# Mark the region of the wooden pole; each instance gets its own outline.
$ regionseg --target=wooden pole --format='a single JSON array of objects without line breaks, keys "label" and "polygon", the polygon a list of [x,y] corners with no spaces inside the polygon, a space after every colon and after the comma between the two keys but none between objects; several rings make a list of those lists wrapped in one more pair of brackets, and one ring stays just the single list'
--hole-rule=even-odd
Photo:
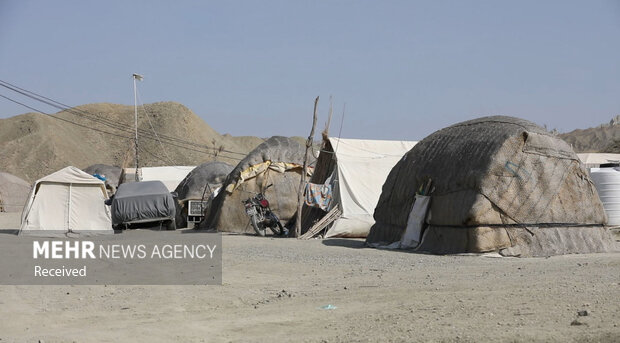
[{"label": "wooden pole", "polygon": [[317,108],[319,99],[318,95],[314,102],[313,123],[311,131],[306,142],[306,148],[301,179],[298,191],[298,205],[296,221],[295,234],[296,238],[300,237],[301,233],[302,212],[304,200],[304,190],[306,182],[306,178],[308,166],[308,154],[313,144],[314,135],[317,119]]},{"label": "wooden pole", "polygon": [[322,132],[323,144],[328,140],[329,136],[329,129],[331,121],[333,110],[333,100],[331,95],[330,97],[330,104],[328,118],[327,122],[323,131]]}]

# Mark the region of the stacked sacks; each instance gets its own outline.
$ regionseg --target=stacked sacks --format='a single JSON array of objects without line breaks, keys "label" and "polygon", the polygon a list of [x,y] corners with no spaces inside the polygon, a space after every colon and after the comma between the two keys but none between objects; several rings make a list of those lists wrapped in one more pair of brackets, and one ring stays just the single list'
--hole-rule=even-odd
[{"label": "stacked sacks", "polygon": [[286,137],[274,136],[261,144],[246,156],[233,170],[226,179],[221,190],[207,211],[205,220],[199,224],[199,229],[214,229],[227,232],[254,233],[244,207],[242,201],[259,192],[263,192],[268,185],[274,185],[265,191],[265,197],[270,202],[271,208],[284,223],[293,218],[297,210],[297,194],[302,172],[305,147],[294,140]]},{"label": "stacked sacks", "polygon": [[435,132],[420,142],[399,161],[388,176],[374,214],[375,222],[367,238],[367,244],[389,244],[400,240],[405,229],[416,191],[431,178],[436,190],[432,194],[428,224],[418,250],[436,253],[453,253],[499,251],[502,255],[531,256],[609,251],[614,249],[614,242],[605,228],[606,216],[593,183],[571,147],[542,128],[528,121],[510,117],[496,116],[463,122]]}]

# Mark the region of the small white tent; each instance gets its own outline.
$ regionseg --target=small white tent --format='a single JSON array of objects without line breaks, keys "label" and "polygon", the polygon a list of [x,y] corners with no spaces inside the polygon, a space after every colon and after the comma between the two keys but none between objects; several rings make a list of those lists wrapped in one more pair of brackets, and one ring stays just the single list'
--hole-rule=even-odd
[{"label": "small white tent", "polygon": [[35,182],[30,193],[23,211],[21,225],[19,234],[24,234],[49,236],[64,235],[71,233],[82,235],[113,234],[109,208],[103,202],[108,198],[104,182],[90,175],[75,167],[70,166],[40,179]]},{"label": "small white tent", "polygon": [[582,163],[588,168],[594,168],[598,167],[602,164],[615,163],[620,163],[620,154],[606,153],[577,153],[578,156]]},{"label": "small white tent", "polygon": [[[373,214],[386,179],[392,168],[417,142],[413,141],[392,141],[378,140],[344,139],[331,137],[326,141],[319,157],[311,183],[328,183],[332,185],[332,198],[329,210],[338,207],[341,214],[326,232],[325,237],[366,237],[371,227],[374,223]],[[310,212],[304,223],[316,223],[316,210],[314,215]]]},{"label": "small white tent", "polygon": [[[161,167],[143,167],[139,169],[140,181],[161,181],[171,193],[176,189],[176,188],[196,166],[163,166]],[[135,182],[135,168],[124,168],[124,177],[123,182]]]}]

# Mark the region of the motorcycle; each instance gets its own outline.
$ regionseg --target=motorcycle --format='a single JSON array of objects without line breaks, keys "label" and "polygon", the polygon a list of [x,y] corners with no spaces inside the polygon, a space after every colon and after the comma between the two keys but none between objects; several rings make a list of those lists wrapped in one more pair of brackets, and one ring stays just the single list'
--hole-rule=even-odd
[{"label": "motorcycle", "polygon": [[285,236],[288,232],[282,225],[278,217],[270,208],[269,201],[265,198],[264,192],[274,184],[270,184],[261,192],[247,199],[242,201],[244,205],[246,214],[250,217],[251,223],[255,232],[260,236],[265,236],[267,229],[271,230],[274,235]]}]

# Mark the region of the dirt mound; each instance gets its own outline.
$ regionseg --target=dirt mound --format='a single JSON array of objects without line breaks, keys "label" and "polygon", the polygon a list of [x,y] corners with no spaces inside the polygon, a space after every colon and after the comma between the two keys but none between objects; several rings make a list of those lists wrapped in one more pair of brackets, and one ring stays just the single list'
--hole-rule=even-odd
[{"label": "dirt mound", "polygon": [[609,146],[615,141],[620,139],[620,125],[615,124],[612,119],[612,123],[601,125],[597,127],[585,129],[579,129],[566,133],[561,134],[558,136],[570,144],[571,144],[576,152],[619,152],[617,151],[607,151]]},{"label": "dirt mound", "polygon": [[[0,119],[0,168],[31,182],[43,176],[69,165],[81,168],[98,163],[130,167],[134,165],[134,107],[130,106],[104,103],[79,106],[50,116],[36,113],[29,113],[6,119]],[[221,135],[185,106],[172,102],[161,102],[146,105],[139,109],[139,157],[141,166],[186,165],[195,165],[214,160],[223,161],[235,165],[262,141],[257,138],[239,138]]]},{"label": "dirt mound", "polygon": [[252,136],[238,136],[236,137],[229,134],[225,134],[222,136],[235,144],[241,149],[249,153],[251,151],[266,140],[266,139],[258,137]]}]

